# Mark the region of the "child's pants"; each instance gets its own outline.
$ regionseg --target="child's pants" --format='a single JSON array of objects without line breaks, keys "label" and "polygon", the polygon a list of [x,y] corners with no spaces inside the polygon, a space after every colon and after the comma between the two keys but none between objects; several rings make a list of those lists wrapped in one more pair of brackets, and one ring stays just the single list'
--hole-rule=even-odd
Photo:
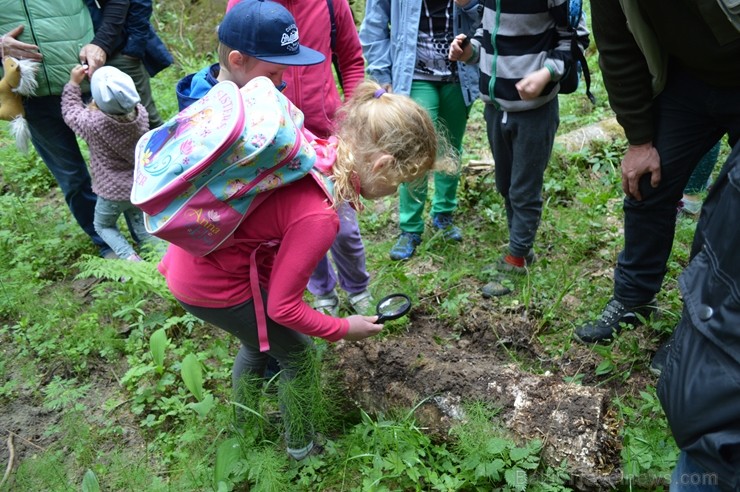
[{"label": "child's pants", "polygon": [[336,267],[336,273],[329,261],[327,253],[320,261],[312,274],[308,284],[309,291],[315,295],[326,295],[334,289],[338,281],[343,290],[352,295],[360,293],[367,289],[370,277],[366,269],[366,261],[364,245],[360,233],[356,213],[348,203],[342,203],[337,209],[340,225],[338,233],[330,249],[333,261]]},{"label": "child's pants", "polygon": [[[466,107],[460,84],[414,80],[409,96],[427,110],[441,133],[447,137],[449,147],[460,154],[462,150],[462,143],[470,108]],[[422,233],[424,229],[423,213],[427,196],[428,178],[425,176],[409,184],[401,184],[399,188],[400,205],[399,210],[400,229],[405,232]],[[457,207],[457,198],[456,194],[460,176],[434,172],[434,196],[432,202],[431,214],[452,213]]]},{"label": "child's pants", "polygon": [[121,259],[125,259],[135,254],[134,249],[118,228],[117,223],[119,216],[123,213],[133,238],[139,241],[145,241],[151,237],[146,230],[142,211],[127,201],[114,201],[98,197],[95,208],[94,219],[94,227],[96,232]]},{"label": "child's pants", "polygon": [[495,163],[495,178],[497,191],[504,197],[509,231],[509,249],[512,256],[525,257],[533,246],[542,213],[542,198],[543,176],[552,152],[554,139],[559,123],[559,106],[557,97],[537,109],[518,112],[507,112],[499,110],[492,104],[486,104],[484,111],[488,137]]}]

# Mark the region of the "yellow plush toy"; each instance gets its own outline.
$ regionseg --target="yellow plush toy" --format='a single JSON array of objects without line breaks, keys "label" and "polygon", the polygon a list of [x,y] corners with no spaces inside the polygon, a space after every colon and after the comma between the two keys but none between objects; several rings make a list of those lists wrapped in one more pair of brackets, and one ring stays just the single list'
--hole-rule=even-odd
[{"label": "yellow plush toy", "polygon": [[6,55],[2,61],[4,74],[0,82],[0,119],[10,121],[10,130],[15,139],[17,147],[23,152],[27,152],[30,135],[21,97],[34,95],[37,86],[36,73],[40,63],[29,60],[20,60]]}]

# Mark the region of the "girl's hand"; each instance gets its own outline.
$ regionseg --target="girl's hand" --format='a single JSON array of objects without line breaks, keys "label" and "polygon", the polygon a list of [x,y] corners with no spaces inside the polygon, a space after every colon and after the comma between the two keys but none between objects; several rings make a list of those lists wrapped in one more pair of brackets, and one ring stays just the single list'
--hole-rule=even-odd
[{"label": "girl's hand", "polygon": [[75,85],[79,85],[83,80],[87,72],[87,65],[76,65],[71,69],[70,74],[70,78],[69,82]]},{"label": "girl's hand", "polygon": [[370,316],[352,315],[347,318],[349,322],[349,330],[344,337],[344,340],[353,341],[358,341],[376,335],[382,330],[383,326],[382,324],[376,324],[377,316]]},{"label": "girl's hand", "polygon": [[543,68],[529,74],[516,83],[516,87],[522,100],[531,100],[539,96],[545,86],[551,79],[551,75],[548,69],[543,67]]}]

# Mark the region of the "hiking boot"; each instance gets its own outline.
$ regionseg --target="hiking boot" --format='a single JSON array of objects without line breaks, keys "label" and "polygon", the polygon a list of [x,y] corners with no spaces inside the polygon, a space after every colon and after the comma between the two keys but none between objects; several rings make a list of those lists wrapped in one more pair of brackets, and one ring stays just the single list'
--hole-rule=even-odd
[{"label": "hiking boot", "polygon": [[481,289],[481,293],[484,298],[488,298],[501,296],[510,294],[513,290],[507,284],[511,284],[505,277],[501,276],[497,276],[497,277],[485,285]]},{"label": "hiking boot", "polygon": [[673,337],[671,336],[667,341],[658,348],[651,361],[649,368],[650,372],[656,376],[660,377],[662,371],[665,366],[668,357],[672,347]]},{"label": "hiking boot", "polygon": [[355,313],[360,315],[371,316],[376,314],[375,307],[372,295],[367,289],[363,291],[349,296],[349,301]]},{"label": "hiking boot", "polygon": [[403,231],[400,235],[396,243],[390,251],[390,258],[393,260],[406,260],[412,257],[416,248],[421,242],[421,235],[417,233],[407,232]]},{"label": "hiking boot", "polygon": [[523,275],[527,272],[527,268],[536,262],[536,256],[532,248],[524,257],[524,265],[520,266],[516,265],[516,260],[514,256],[509,254],[501,257],[494,263],[483,267],[482,271],[485,273],[499,272],[497,273],[512,273],[518,275]]},{"label": "hiking boot", "polygon": [[458,242],[462,242],[462,233],[459,227],[455,226],[453,223],[453,218],[451,213],[438,213],[433,216],[432,223],[434,227],[443,231],[443,235],[445,239]]},{"label": "hiking boot", "polygon": [[324,314],[334,317],[338,317],[339,307],[339,298],[335,289],[333,289],[328,294],[315,296],[313,307],[316,310]]},{"label": "hiking boot", "polygon": [[616,299],[612,298],[607,304],[598,319],[580,326],[575,330],[574,338],[581,343],[599,343],[612,341],[613,336],[620,333],[622,324],[630,325],[634,327],[644,324],[638,315],[645,319],[647,319],[657,311],[657,305],[655,299],[651,300],[647,304],[633,307],[626,306]]}]

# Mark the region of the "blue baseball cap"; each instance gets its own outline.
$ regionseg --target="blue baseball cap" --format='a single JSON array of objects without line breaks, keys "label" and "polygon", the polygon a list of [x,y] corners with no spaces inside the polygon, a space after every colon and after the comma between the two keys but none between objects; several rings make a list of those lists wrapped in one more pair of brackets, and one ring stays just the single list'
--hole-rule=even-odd
[{"label": "blue baseball cap", "polygon": [[323,62],[326,57],[321,53],[300,44],[298,30],[294,17],[286,8],[275,2],[267,0],[242,0],[229,10],[218,27],[218,39],[222,44],[265,62],[294,66],[313,65]]}]

